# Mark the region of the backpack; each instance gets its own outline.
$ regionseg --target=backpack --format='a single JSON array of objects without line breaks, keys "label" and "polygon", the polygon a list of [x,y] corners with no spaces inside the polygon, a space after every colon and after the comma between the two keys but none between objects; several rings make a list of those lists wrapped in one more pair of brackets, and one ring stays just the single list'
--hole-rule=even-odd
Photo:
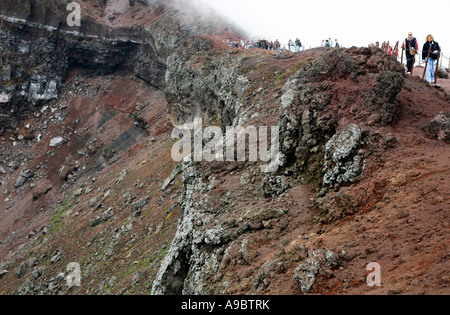
[{"label": "backpack", "polygon": [[414,55],[416,54],[416,49],[417,45],[416,38],[413,38],[410,42],[409,39],[406,39],[407,45],[409,41],[409,54],[413,56]]}]

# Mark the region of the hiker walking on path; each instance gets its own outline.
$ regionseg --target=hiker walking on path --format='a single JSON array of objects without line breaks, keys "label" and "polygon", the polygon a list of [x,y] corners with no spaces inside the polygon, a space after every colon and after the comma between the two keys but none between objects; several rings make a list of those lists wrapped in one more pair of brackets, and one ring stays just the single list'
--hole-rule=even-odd
[{"label": "hiker walking on path", "polygon": [[402,49],[405,49],[406,53],[407,66],[407,70],[408,74],[411,74],[414,61],[415,61],[415,55],[416,55],[419,48],[418,44],[417,39],[413,37],[413,33],[411,32],[410,32],[407,39],[403,42]]},{"label": "hiker walking on path", "polygon": [[438,58],[439,50],[440,49],[439,45],[434,39],[433,35],[429,34],[426,39],[426,43],[424,44],[422,54],[422,58],[423,62],[427,64],[426,71],[426,81],[433,84],[435,81],[435,73],[436,63]]}]

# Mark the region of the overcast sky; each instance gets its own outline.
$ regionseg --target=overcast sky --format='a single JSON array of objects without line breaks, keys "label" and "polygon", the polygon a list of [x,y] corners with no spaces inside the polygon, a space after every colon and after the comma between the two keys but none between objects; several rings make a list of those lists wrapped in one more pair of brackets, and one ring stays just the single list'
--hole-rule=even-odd
[{"label": "overcast sky", "polygon": [[337,38],[341,44],[347,47],[356,46],[366,46],[372,42],[388,40],[395,45],[396,41],[405,39],[410,30],[419,41],[421,50],[427,34],[431,33],[440,44],[444,52],[450,57],[450,26],[449,18],[450,8],[450,0],[435,0],[431,1],[415,0],[382,0],[372,1],[350,0],[312,0],[308,1],[300,0],[203,0],[215,9],[235,22],[256,38],[265,36],[269,40],[278,39],[284,43],[291,39],[300,38],[306,47],[312,47],[319,46],[322,40],[331,37],[333,40]]}]

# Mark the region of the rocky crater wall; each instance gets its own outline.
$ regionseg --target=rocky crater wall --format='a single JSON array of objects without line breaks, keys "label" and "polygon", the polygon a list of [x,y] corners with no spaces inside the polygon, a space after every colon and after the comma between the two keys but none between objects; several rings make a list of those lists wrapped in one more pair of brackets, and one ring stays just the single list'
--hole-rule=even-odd
[{"label": "rocky crater wall", "polygon": [[[131,38],[113,39],[109,37],[91,36],[80,34],[71,34],[51,29],[39,28],[33,24],[12,22],[4,19],[0,23],[0,44],[2,48],[0,68],[0,111],[5,122],[2,129],[9,129],[14,128],[22,113],[27,109],[31,109],[50,100],[58,97],[58,91],[69,72],[76,67],[88,69],[97,75],[104,75],[123,70],[160,89],[165,87],[165,59],[159,56],[154,49],[151,36],[147,35],[144,41],[137,42]],[[6,116],[11,119],[7,122]]]}]

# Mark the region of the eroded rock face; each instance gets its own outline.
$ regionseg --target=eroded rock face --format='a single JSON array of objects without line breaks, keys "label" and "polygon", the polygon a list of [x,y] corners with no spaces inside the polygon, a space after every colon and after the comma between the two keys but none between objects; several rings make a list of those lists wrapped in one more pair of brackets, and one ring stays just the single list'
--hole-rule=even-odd
[{"label": "eroded rock face", "polygon": [[[167,61],[166,88],[165,90],[169,104],[169,111],[179,124],[192,121],[194,117],[202,117],[206,115],[210,117],[220,117],[222,126],[234,126],[238,124],[237,118],[240,107],[240,99],[244,94],[249,85],[245,76],[238,76],[240,61],[227,54],[222,55],[221,58],[208,57],[209,53],[204,50],[200,50],[200,57],[186,53],[180,54],[176,53],[170,56]],[[204,45],[209,45],[206,41]],[[196,62],[199,64],[191,65]]]},{"label": "eroded rock face", "polygon": [[[396,96],[403,84],[403,74],[397,63],[377,52],[353,50],[332,50],[307,65],[289,79],[283,90],[278,124],[281,130],[281,147],[285,169],[283,173],[266,174],[262,179],[260,188],[264,196],[274,198],[282,195],[291,188],[292,176],[304,183],[317,182],[330,189],[358,181],[364,173],[367,146],[371,140],[370,133],[364,126],[373,124],[384,125],[396,117]],[[208,206],[207,184],[202,185],[202,176],[191,161],[184,161],[182,169],[184,189],[180,202],[183,213],[175,238],[153,285],[152,294],[211,294],[210,278],[220,279],[221,271],[227,260],[227,253],[232,248],[239,248],[238,252],[244,264],[251,260],[246,253],[249,244],[244,241],[240,242],[236,239],[246,230],[242,227],[231,233],[222,229],[223,221]],[[223,56],[223,66],[216,59],[193,68],[195,56],[173,55],[168,61],[167,83],[168,99],[175,117],[181,120],[191,117],[197,112],[205,112],[212,115],[216,109],[222,116],[222,125],[235,122],[237,112],[236,107],[246,87],[246,79],[235,75],[239,66],[238,60],[234,68],[225,66],[230,64],[227,56]],[[340,260],[337,254],[323,250],[315,252],[301,264],[295,274],[295,279],[299,282],[303,292],[307,293],[314,283],[315,275],[330,274],[329,270],[339,266]],[[250,209],[244,218],[262,222],[259,228],[269,227],[272,216],[283,216],[285,212],[268,213],[268,218],[258,212],[252,215]],[[270,273],[279,264],[261,269],[261,278]],[[252,290],[258,291],[261,283],[256,279]],[[234,115],[225,115],[223,109],[234,110]],[[221,288],[226,290],[224,282],[216,287],[219,293]],[[209,101],[216,105],[209,108],[204,107]],[[246,229],[254,229],[249,222]],[[373,113],[378,114],[369,118]]]},{"label": "eroded rock face", "polygon": [[138,30],[134,31],[142,34],[140,42],[135,42],[132,31],[119,40],[112,40],[108,37],[90,36],[79,34],[69,34],[58,30],[47,28],[41,28],[37,25],[26,22],[15,22],[1,19],[0,44],[3,49],[0,53],[0,115],[0,119],[5,122],[1,129],[13,129],[20,118],[22,112],[29,108],[33,109],[35,105],[40,105],[58,97],[58,93],[64,79],[73,67],[79,67],[89,69],[100,75],[109,74],[121,69],[125,70],[158,88],[163,88],[165,84],[165,64],[164,57],[160,57],[152,47],[153,40],[150,34]]},{"label": "eroded rock face", "polygon": [[[196,264],[201,262],[198,248],[195,243],[194,239],[195,237],[196,225],[200,225],[203,219],[200,215],[199,207],[202,205],[196,200],[195,195],[203,190],[204,188],[193,164],[189,159],[185,159],[182,166],[183,174],[184,191],[180,198],[180,204],[183,210],[183,216],[179,223],[177,232],[167,255],[164,260],[153,284],[152,295],[180,295],[186,291],[186,286],[188,274]],[[199,288],[193,290],[201,292],[201,282],[198,282]]]},{"label": "eroded rock face", "polygon": [[[331,50],[305,66],[289,79],[283,89],[281,100],[282,104],[278,121],[281,135],[281,149],[286,158],[285,166],[294,171],[301,183],[324,182],[328,185],[338,182],[342,183],[356,177],[362,170],[363,160],[355,155],[348,166],[348,161],[339,166],[336,161],[329,165],[333,157],[337,158],[336,153],[347,148],[339,148],[339,144],[346,145],[347,141],[341,141],[343,137],[358,138],[361,132],[357,127],[350,127],[332,140],[338,129],[345,129],[351,122],[361,125],[385,125],[395,119],[398,109],[396,97],[404,85],[404,71],[394,59],[376,50],[352,48],[348,50]],[[354,169],[346,176],[347,170],[329,170],[330,167]],[[352,147],[349,151],[361,147],[362,143]]]},{"label": "eroded rock face", "polygon": [[[393,59],[375,50],[352,49],[348,50],[330,50],[306,66],[291,78],[283,91],[279,123],[283,133],[284,168],[279,173],[258,175],[253,164],[225,167],[206,166],[185,161],[163,182],[155,180],[155,190],[139,193],[137,183],[126,191],[110,190],[104,195],[90,194],[91,186],[76,189],[72,196],[94,212],[82,224],[97,228],[106,223],[86,245],[88,273],[99,276],[77,292],[104,293],[105,286],[122,280],[115,267],[116,259],[129,254],[120,266],[129,269],[136,257],[152,263],[150,271],[145,264],[137,264],[132,286],[148,292],[148,279],[154,279],[152,294],[264,294],[277,291],[280,287],[290,293],[323,292],[323,278],[335,283],[349,278],[345,267],[340,274],[336,268],[343,267],[344,254],[340,242],[345,249],[354,247],[351,229],[349,238],[336,239],[336,233],[344,233],[345,224],[330,233],[333,226],[321,225],[353,212],[352,197],[363,189],[348,195],[353,183],[364,175],[365,162],[373,147],[371,141],[379,141],[378,154],[399,143],[394,134],[378,134],[373,130],[394,120],[397,112],[396,96],[403,83],[402,71]],[[249,84],[253,83],[251,73],[240,72],[239,54],[224,52],[210,54],[211,42],[202,38],[194,38],[191,46],[186,46],[186,38],[177,38],[177,32],[161,31],[155,41],[157,56],[144,44],[132,40],[113,44],[107,40],[76,37],[79,43],[75,45],[73,37],[62,36],[57,40],[51,36],[41,41],[49,52],[59,53],[66,58],[60,69],[56,67],[53,55],[37,57],[32,50],[42,51],[19,32],[10,41],[20,44],[15,52],[27,52],[39,65],[37,74],[20,71],[8,55],[8,63],[0,71],[0,81],[10,81],[13,89],[0,95],[5,104],[21,95],[26,102],[44,102],[58,94],[61,77],[73,66],[97,69],[99,75],[120,69],[166,91],[174,116],[182,121],[199,111],[219,115],[223,126],[238,124],[245,119],[239,116],[240,101],[244,101]],[[158,250],[154,252],[151,245],[158,240],[149,236],[156,226],[142,224],[156,218],[141,215],[141,210],[151,206],[161,187],[168,204],[160,203],[161,214],[171,205],[167,213],[179,204],[182,211],[175,237],[156,277],[154,273],[167,249],[167,234],[158,236],[164,242],[155,245]],[[63,274],[50,272],[31,260],[11,270],[24,280],[31,276],[16,292],[24,294],[68,294]],[[292,178],[320,184],[314,186],[327,192],[315,201],[325,218],[319,226],[308,224],[317,219],[309,216],[310,206],[314,207],[314,193],[292,185]],[[447,113],[436,116],[430,128],[430,136],[444,138],[448,129]],[[66,181],[83,166],[67,161],[59,174],[60,179]],[[64,257],[58,252],[46,259],[52,265],[61,264],[76,252],[70,249]],[[179,172],[183,173],[182,188],[176,192],[179,182],[172,186]],[[29,79],[22,96],[21,87],[13,79]],[[25,188],[29,175],[23,172],[17,182]],[[122,206],[118,210],[106,197],[120,201],[124,191]],[[117,177],[106,177],[98,173],[100,181],[114,182]],[[71,224],[80,213],[74,213],[72,219],[68,213],[64,224]],[[156,229],[160,231],[169,220],[164,216]],[[353,250],[362,252],[371,245],[370,238],[364,246]],[[113,156],[113,144],[102,156]],[[115,182],[125,183],[126,170]],[[142,236],[144,246],[132,246]],[[62,42],[75,50],[67,51],[61,48]],[[365,257],[388,255],[381,251]],[[129,215],[126,225],[116,225]],[[117,288],[114,293],[127,292],[125,288]],[[166,73],[164,56],[169,53]],[[308,233],[313,229],[320,232],[320,236]],[[7,273],[0,265],[0,278]],[[129,231],[131,241],[124,246]],[[47,192],[39,190],[36,199]],[[98,256],[100,245],[105,256]],[[0,175],[8,172],[0,167]],[[345,203],[349,203],[348,210],[341,205]],[[148,105],[138,104],[139,110]],[[108,273],[108,280],[100,278]],[[273,98],[278,101],[278,91]],[[362,225],[361,230],[371,227]]]},{"label": "eroded rock face", "polygon": [[39,23],[43,23],[57,27],[60,21],[64,19],[64,11],[66,8],[68,2],[63,0],[44,1],[34,0],[3,0],[0,9],[0,14],[15,17],[19,19],[27,19],[33,22]]}]

